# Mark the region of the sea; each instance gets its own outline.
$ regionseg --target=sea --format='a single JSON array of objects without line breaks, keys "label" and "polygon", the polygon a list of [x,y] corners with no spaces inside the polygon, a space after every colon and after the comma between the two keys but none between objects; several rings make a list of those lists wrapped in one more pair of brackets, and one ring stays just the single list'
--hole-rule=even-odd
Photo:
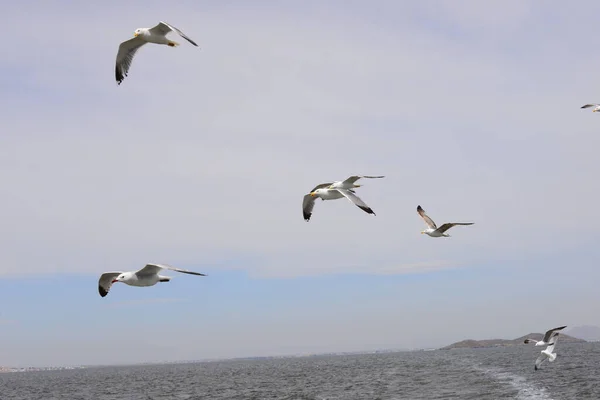
[{"label": "sea", "polygon": [[534,362],[542,348],[524,345],[511,347],[400,352],[371,354],[252,359],[175,364],[99,367],[70,370],[5,373],[0,375],[0,400],[128,400],[257,399],[315,400],[364,399],[396,400],[401,399],[537,399],[600,400],[600,342],[592,343],[563,343],[557,350],[558,357],[554,363],[545,362],[539,371],[534,371]]}]

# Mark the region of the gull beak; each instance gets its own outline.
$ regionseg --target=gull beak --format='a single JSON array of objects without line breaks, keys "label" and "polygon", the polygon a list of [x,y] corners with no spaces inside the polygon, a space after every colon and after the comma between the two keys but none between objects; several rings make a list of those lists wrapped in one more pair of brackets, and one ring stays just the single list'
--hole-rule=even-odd
[{"label": "gull beak", "polygon": [[424,234],[424,231],[419,232],[422,234]]},{"label": "gull beak", "polygon": [[310,195],[314,197],[316,195],[315,192],[311,192]]},{"label": "gull beak", "polygon": [[139,34],[136,32],[134,32],[134,37],[137,37]]},{"label": "gull beak", "polygon": [[119,280],[115,279],[111,282],[114,283],[119,282],[117,281]]}]

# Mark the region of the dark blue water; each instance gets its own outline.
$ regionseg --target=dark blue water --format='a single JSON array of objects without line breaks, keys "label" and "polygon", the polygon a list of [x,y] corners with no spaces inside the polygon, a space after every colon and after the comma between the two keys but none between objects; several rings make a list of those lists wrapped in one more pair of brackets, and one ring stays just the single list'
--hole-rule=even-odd
[{"label": "dark blue water", "polygon": [[540,370],[534,371],[534,362],[542,348],[525,345],[503,348],[424,351],[344,356],[326,356],[278,359],[249,360],[125,367],[104,367],[73,370],[0,374],[0,400],[60,400],[83,399],[105,400],[126,399],[134,400],[185,399],[304,399],[308,400],[361,399],[571,399],[600,399],[600,343],[565,343],[557,349],[559,358],[553,363],[545,363]]}]

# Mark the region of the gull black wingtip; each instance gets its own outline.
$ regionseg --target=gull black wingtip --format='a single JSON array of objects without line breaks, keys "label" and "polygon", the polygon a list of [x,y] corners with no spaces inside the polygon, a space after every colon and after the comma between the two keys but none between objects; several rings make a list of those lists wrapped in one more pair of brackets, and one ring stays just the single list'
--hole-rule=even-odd
[{"label": "gull black wingtip", "polygon": [[117,83],[119,86],[127,75],[127,73],[123,73],[121,69],[120,69],[118,65],[115,70],[115,76]]},{"label": "gull black wingtip", "polygon": [[99,286],[98,289],[99,289],[99,293],[101,297],[105,297],[108,293],[108,291],[107,291],[101,286]]},{"label": "gull black wingtip", "polygon": [[361,209],[369,214],[371,214],[376,215],[374,211],[370,208],[369,207],[365,207],[359,206],[360,209],[361,207]]}]

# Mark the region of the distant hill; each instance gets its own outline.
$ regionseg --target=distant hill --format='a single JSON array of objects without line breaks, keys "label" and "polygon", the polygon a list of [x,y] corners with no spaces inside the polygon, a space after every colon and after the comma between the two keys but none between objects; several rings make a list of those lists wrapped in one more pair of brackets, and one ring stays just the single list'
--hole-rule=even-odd
[{"label": "distant hill", "polygon": [[571,328],[566,331],[571,336],[588,341],[600,341],[600,327],[594,326],[584,325],[586,326],[579,326]]},{"label": "distant hill", "polygon": [[[441,350],[447,350],[457,348],[477,348],[500,347],[520,345],[524,344],[524,340],[527,338],[538,340],[542,340],[543,334],[541,333],[531,333],[512,340],[504,339],[472,340],[472,339],[465,340],[451,344],[451,345],[441,348]],[[586,340],[579,339],[565,334],[560,334],[560,338],[559,341],[563,343],[571,343],[586,342]]]}]

